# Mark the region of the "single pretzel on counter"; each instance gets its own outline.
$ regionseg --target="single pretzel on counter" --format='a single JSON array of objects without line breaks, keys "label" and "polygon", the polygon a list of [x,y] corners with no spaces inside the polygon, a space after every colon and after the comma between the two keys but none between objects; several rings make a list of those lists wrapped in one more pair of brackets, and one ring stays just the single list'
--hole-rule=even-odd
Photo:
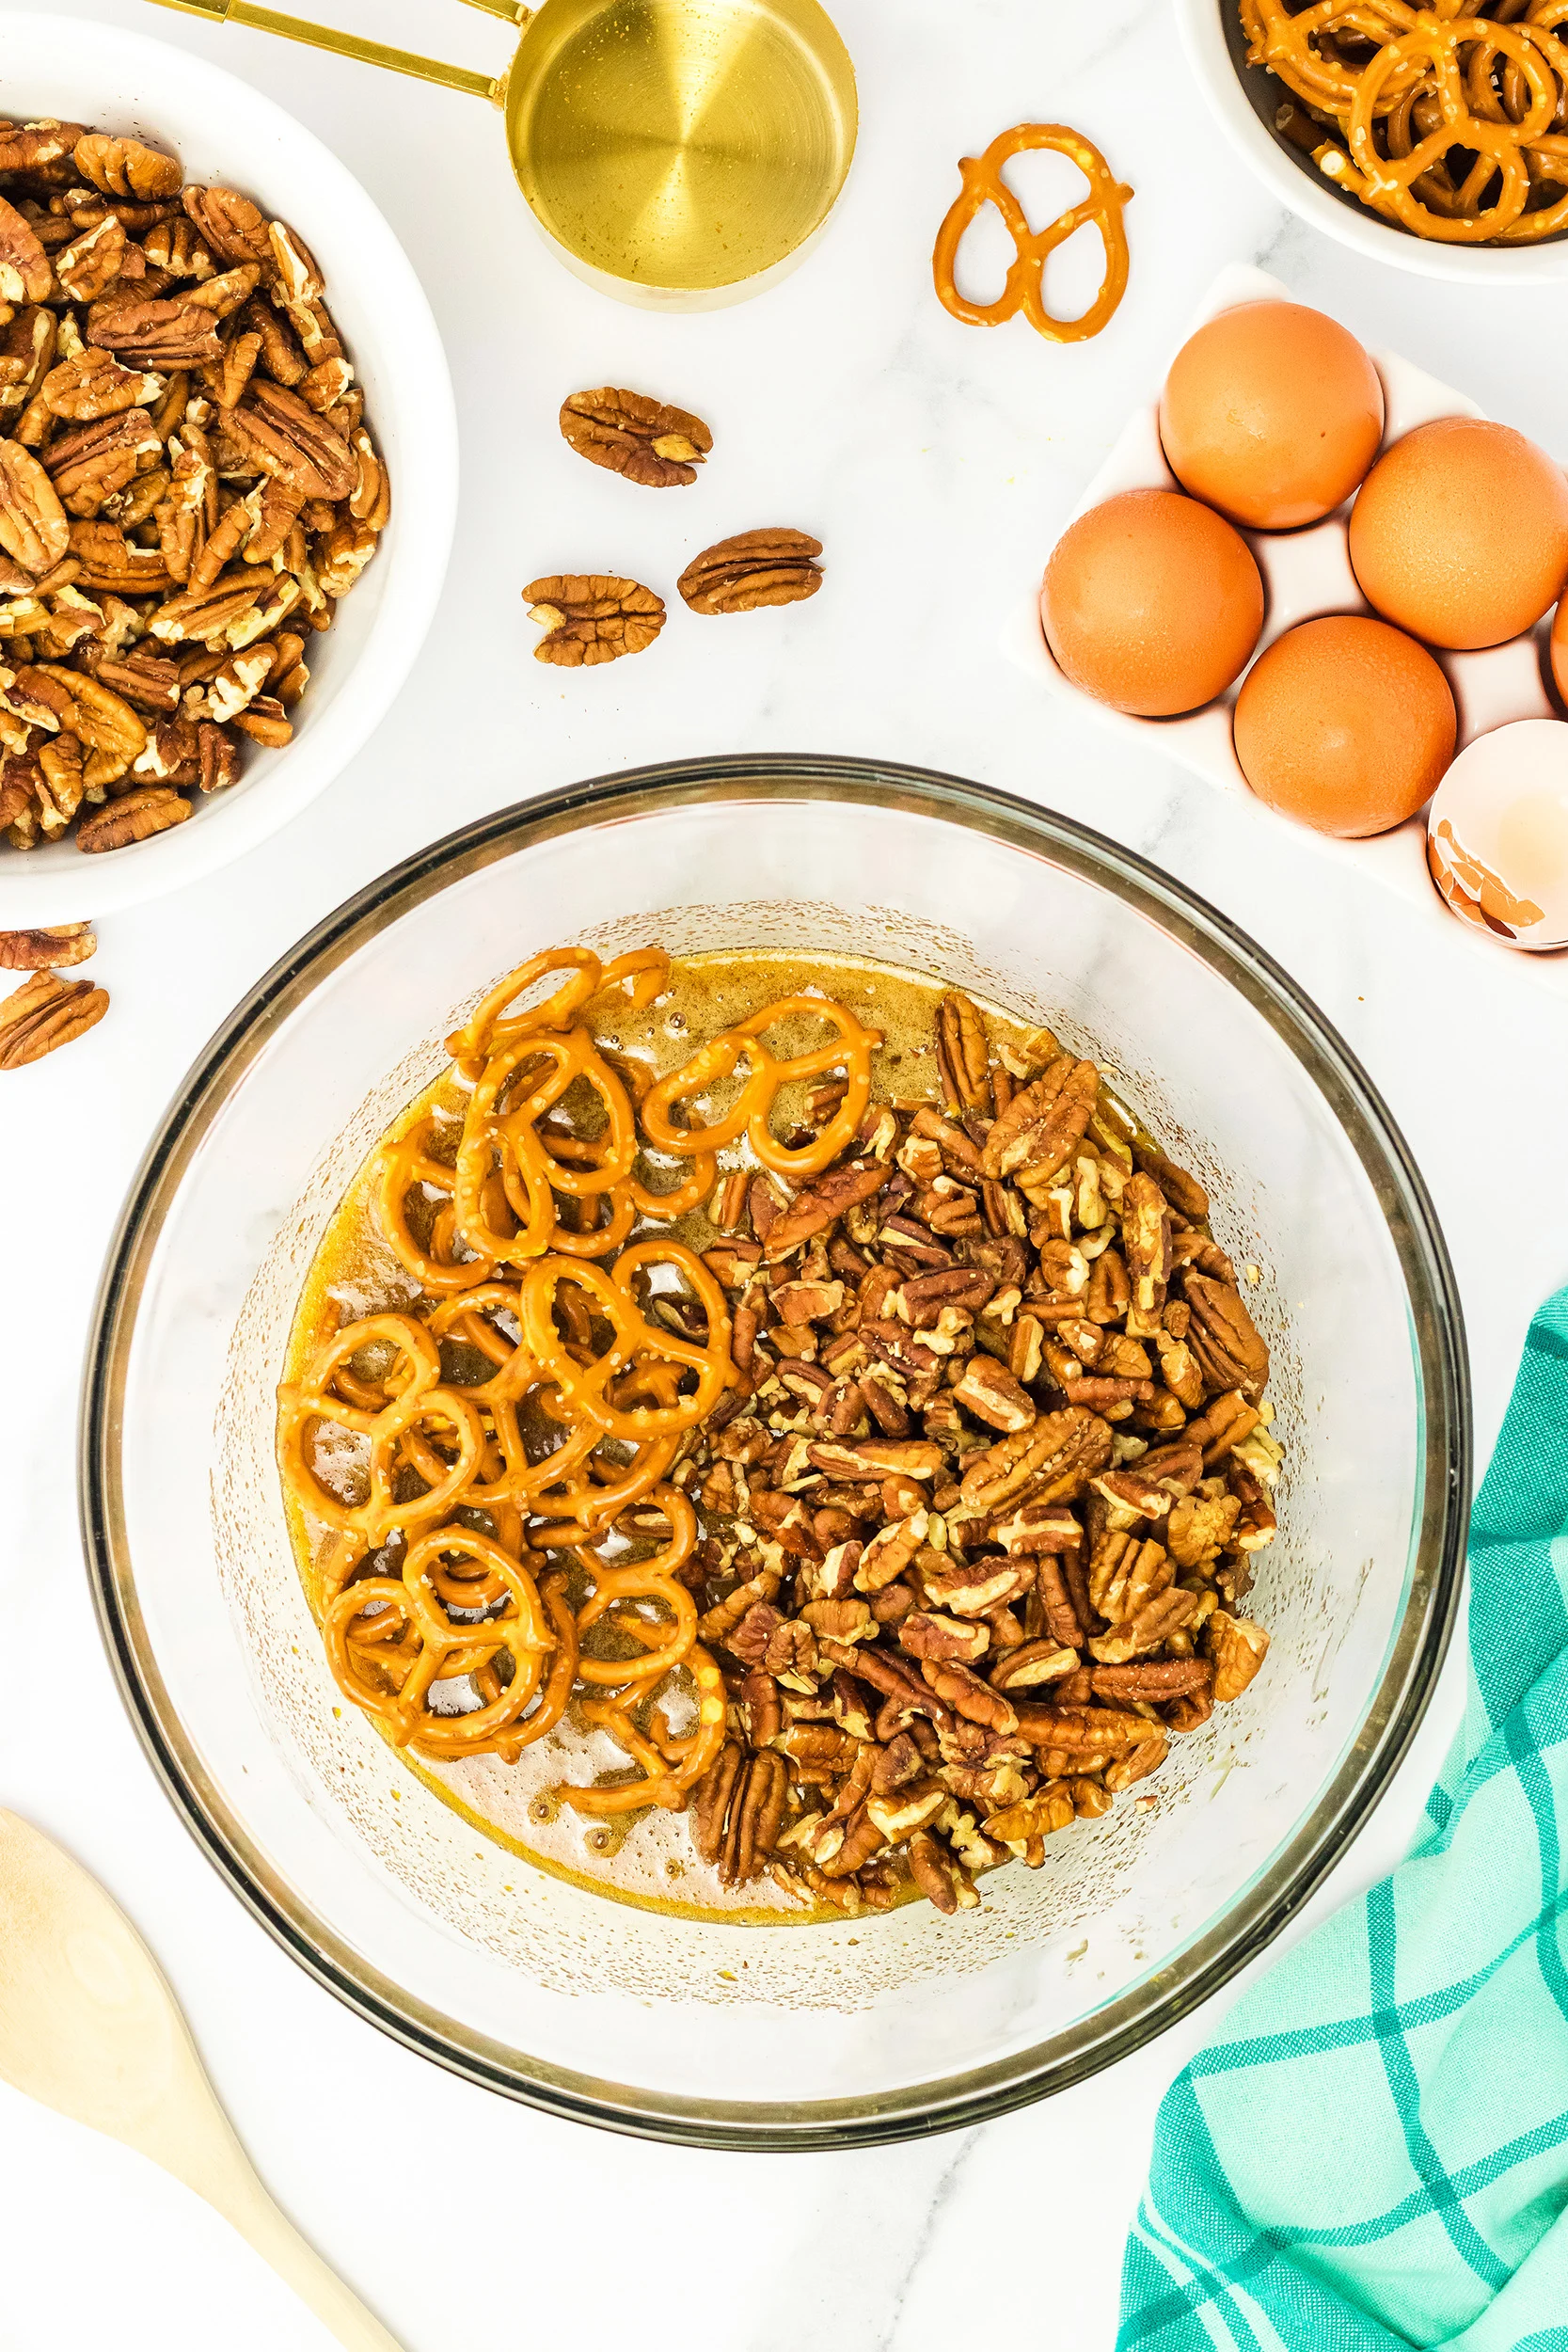
[{"label": "single pretzel on counter", "polygon": [[[933,255],[933,276],[938,298],[954,317],[971,326],[1001,326],[1021,311],[1038,333],[1055,342],[1072,342],[1098,335],[1115,312],[1125,292],[1130,262],[1122,211],[1134,191],[1116,179],[1099,150],[1080,134],[1063,125],[1023,124],[999,135],[978,158],[960,159],[961,191],[940,227]],[[1002,176],[1004,164],[1018,153],[1045,150],[1063,154],[1082,170],[1088,183],[1088,194],[1038,231],[1032,230],[1022,205]],[[1047,258],[1086,223],[1099,228],[1104,249],[1104,277],[1094,303],[1076,320],[1061,320],[1046,308],[1042,277]],[[954,270],[960,240],[987,202],[994,205],[1016,248],[1001,294],[990,304],[973,303],[958,291]]]}]

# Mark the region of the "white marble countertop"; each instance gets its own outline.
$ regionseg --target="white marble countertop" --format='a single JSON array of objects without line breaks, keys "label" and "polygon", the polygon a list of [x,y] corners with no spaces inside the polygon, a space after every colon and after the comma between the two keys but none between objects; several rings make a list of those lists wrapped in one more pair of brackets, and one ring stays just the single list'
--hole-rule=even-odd
[{"label": "white marble countertop", "polygon": [[[73,1443],[79,1359],[103,1248],[150,1127],[211,1030],[263,969],[347,894],[436,834],[521,797],[623,766],[683,755],[768,748],[883,755],[968,773],[1085,818],[1160,862],[1259,939],[1328,1011],[1381,1087],[1425,1171],[1447,1232],[1468,1316],[1481,1459],[1492,1444],[1530,1311],[1568,1272],[1568,1099],[1560,1076],[1568,1016],[1509,964],[1478,959],[1289,831],[1247,823],[1196,779],[1041,697],[998,653],[1000,618],[1222,262],[1251,259],[1567,457],[1568,310],[1511,290],[1477,295],[1367,264],[1286,217],[1249,180],[1197,106],[1162,0],[1072,10],[1011,0],[835,0],[862,79],[863,139],[846,200],[823,247],[792,280],[749,306],[700,319],[651,319],[580,288],[534,235],[508,169],[499,124],[471,101],[127,0],[52,1],[192,48],[269,91],[332,145],[386,212],[428,288],[453,364],[463,437],[464,501],[451,579],[426,653],[379,733],[332,791],[239,868],[103,927],[97,965],[114,1010],[89,1041],[4,1082],[0,1206],[8,1265],[1,1380],[0,1587],[12,1672],[0,1725],[0,1798],[62,1839],[107,1883],[162,1959],[236,2125],[278,2200],[413,2352],[459,2352],[479,2328],[499,2352],[552,2336],[609,2342],[571,2298],[610,2256],[634,2291],[594,2296],[645,2352],[700,2341],[736,2352],[927,2352],[1044,2324],[1060,2345],[1110,2345],[1121,2255],[1161,2092],[1209,2026],[1200,2011],[1135,2058],[1046,2105],[971,2133],[857,2155],[751,2159],[654,2148],[546,2120],[452,2078],[380,2038],[299,1973],[220,1885],[161,1795],[114,1692],[93,1623],[75,1526]],[[8,2222],[0,2342],[55,2348],[322,2345],[326,2340],[216,2220],[135,2159],[7,2094],[0,2098],[0,2194]],[[964,154],[1026,116],[1072,122],[1132,182],[1131,291],[1108,332],[1076,349],[958,326],[932,297],[928,253]],[[518,588],[553,569],[623,569],[666,590],[690,553],[731,531],[783,521],[825,540],[828,584],[808,605],[716,626],[675,612],[655,652],[592,674],[535,665]],[[579,464],[554,428],[563,393],[605,381],[644,388],[700,410],[721,449],[693,489],[654,497]],[[1409,1836],[1462,1703],[1458,1651],[1394,1791],[1306,1915],[1318,1916],[1391,1864]],[[505,28],[424,0],[321,0],[335,22],[498,70]],[[1048,2263],[1009,2260],[1000,2221],[1024,2190],[1050,2226]],[[673,2249],[703,2248],[702,2292],[688,2295]]]}]

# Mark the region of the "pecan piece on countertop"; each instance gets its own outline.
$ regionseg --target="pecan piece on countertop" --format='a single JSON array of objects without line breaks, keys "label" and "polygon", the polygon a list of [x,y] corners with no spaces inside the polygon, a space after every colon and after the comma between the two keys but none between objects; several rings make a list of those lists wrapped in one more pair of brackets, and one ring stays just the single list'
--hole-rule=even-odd
[{"label": "pecan piece on countertop", "polygon": [[103,852],[147,839],[185,820],[191,815],[191,803],[171,787],[140,787],[104,804],[78,825],[75,838],[78,849],[87,852]]},{"label": "pecan piece on countertop", "polygon": [[54,970],[45,968],[34,971],[29,978],[0,1003],[0,1070],[14,1070],[40,1059],[94,1026],[108,1009],[107,993],[87,981],[62,979]]},{"label": "pecan piece on countertop", "polygon": [[644,486],[689,485],[713,445],[711,431],[696,416],[633,391],[606,388],[570,394],[559,412],[562,435],[578,454]]},{"label": "pecan piece on countertop", "polygon": [[694,558],[678,578],[679,592],[690,610],[703,614],[720,614],[791,603],[813,596],[822,582],[821,543],[807,534],[784,527],[743,532],[716,544]]},{"label": "pecan piece on countertop", "polygon": [[664,627],[665,608],[660,596],[633,580],[613,575],[541,577],[522,591],[531,619],[545,627],[546,633],[534,648],[534,659],[562,666],[595,666],[647,648]]},{"label": "pecan piece on countertop", "polygon": [[65,968],[87,960],[96,952],[97,940],[89,923],[75,923],[43,929],[0,931],[0,969],[33,971],[49,967]]}]

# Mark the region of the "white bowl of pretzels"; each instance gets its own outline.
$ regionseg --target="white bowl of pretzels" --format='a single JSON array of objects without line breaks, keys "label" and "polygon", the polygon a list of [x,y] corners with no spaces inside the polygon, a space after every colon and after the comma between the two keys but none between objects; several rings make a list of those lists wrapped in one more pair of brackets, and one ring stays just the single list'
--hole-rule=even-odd
[{"label": "white bowl of pretzels", "polygon": [[316,139],[269,101],[181,50],[97,24],[24,13],[8,17],[0,131],[0,929],[48,926],[164,895],[222,866],[283,825],[343,771],[404,683],[439,596],[457,506],[456,423],[447,365],[428,303],[394,234],[356,181]]},{"label": "white bowl of pretzels", "polygon": [[1549,0],[1465,0],[1453,16],[1381,8],[1301,8],[1295,0],[1175,0],[1177,18],[1192,72],[1232,145],[1282,204],[1330,236],[1374,260],[1433,278],[1475,284],[1536,283],[1568,278],[1568,45]]}]

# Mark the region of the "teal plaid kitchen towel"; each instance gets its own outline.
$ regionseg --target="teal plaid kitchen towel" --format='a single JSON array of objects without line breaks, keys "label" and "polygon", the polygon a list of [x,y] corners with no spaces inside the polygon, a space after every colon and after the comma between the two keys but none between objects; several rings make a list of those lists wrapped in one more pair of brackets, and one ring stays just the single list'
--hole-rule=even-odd
[{"label": "teal plaid kitchen towel", "polygon": [[1294,1947],[1250,1989],[1167,2094],[1159,2112],[1149,2184],[1126,2251],[1117,2351],[1387,2352],[1413,2345],[1460,2352],[1568,2352],[1568,1290],[1535,1317],[1498,1445],[1476,1505],[1472,1534],[1467,1719],[1408,1860]]}]

